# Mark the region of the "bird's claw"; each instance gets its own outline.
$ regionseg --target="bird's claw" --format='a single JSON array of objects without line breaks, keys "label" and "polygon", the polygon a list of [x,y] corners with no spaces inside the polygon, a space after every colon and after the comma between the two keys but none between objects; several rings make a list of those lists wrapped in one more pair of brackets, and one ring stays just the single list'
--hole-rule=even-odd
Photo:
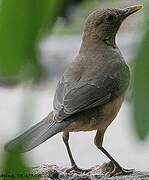
[{"label": "bird's claw", "polygon": [[108,163],[103,164],[101,168],[102,168],[102,173],[106,175],[105,176],[111,177],[114,176],[127,175],[132,174],[134,170],[133,169],[127,170],[129,169],[125,169],[120,166],[119,167],[115,166],[111,161]]},{"label": "bird's claw", "polygon": [[120,167],[122,166],[118,167],[116,166],[111,162],[109,162],[113,164],[113,170],[109,172],[106,173],[106,175],[110,177],[114,176],[127,175],[132,174],[134,170],[132,169],[127,169]]},{"label": "bird's claw", "polygon": [[121,168],[119,169],[120,168],[115,168],[112,172],[108,172],[106,175],[110,177],[115,176],[128,175],[133,173],[133,170],[130,170]]},{"label": "bird's claw", "polygon": [[88,172],[92,170],[90,169],[82,169],[77,166],[78,165],[73,165],[73,166],[65,171],[67,173],[69,173],[73,171],[79,174],[84,173],[88,173]]}]

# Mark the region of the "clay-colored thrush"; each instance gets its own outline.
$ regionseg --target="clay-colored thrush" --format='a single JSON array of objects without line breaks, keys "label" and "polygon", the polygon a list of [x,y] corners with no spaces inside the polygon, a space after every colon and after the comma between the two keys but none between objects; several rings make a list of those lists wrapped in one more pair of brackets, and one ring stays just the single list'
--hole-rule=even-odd
[{"label": "clay-colored thrush", "polygon": [[73,158],[68,141],[69,139],[69,132],[88,131],[97,130],[97,133],[95,137],[95,145],[110,159],[114,166],[114,170],[111,174],[118,172],[125,174],[130,173],[130,171],[122,168],[103,147],[103,140],[104,134],[107,128],[115,118],[123,102],[126,90],[129,84],[130,74],[129,69],[119,49],[116,44],[115,39],[117,32],[124,19],[142,8],[143,7],[139,5],[134,6],[123,9],[114,9],[96,10],[87,17],[85,24],[80,51],[68,69],[63,74],[57,86],[53,106],[53,110],[47,117],[37,124],[15,139],[9,142],[5,147],[6,151],[15,151],[21,143],[21,152],[29,151],[53,136],[59,132],[63,132],[63,140],[66,146],[72,167],[71,169],[80,170],[77,166]]}]

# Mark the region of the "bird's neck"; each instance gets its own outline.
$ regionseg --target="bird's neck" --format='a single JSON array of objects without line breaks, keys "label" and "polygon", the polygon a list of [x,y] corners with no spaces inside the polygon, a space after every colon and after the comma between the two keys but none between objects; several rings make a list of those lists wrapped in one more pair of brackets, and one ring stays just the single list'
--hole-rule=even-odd
[{"label": "bird's neck", "polygon": [[104,47],[108,47],[107,46],[114,48],[117,48],[117,46],[115,42],[115,37],[107,38],[109,39],[104,39],[104,40],[96,35],[97,34],[92,33],[88,34],[84,33],[82,39],[82,41],[80,51],[84,51],[85,49],[85,51],[90,50],[88,51],[92,50],[97,49]]}]

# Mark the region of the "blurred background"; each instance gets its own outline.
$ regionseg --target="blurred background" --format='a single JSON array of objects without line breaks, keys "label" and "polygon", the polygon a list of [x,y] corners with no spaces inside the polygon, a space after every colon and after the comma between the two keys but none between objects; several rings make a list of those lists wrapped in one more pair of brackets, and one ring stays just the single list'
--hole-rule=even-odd
[{"label": "blurred background", "polygon": [[[148,75],[149,62],[147,61],[149,56],[149,17],[148,13],[149,7],[147,0],[127,0],[123,1],[119,0],[68,0],[64,0],[60,2],[57,0],[34,1],[28,0],[19,2],[16,0],[12,4],[11,0],[6,1],[0,0],[0,96],[0,169],[9,164],[9,160],[6,161],[8,155],[2,150],[5,143],[36,123],[46,116],[52,109],[52,103],[57,82],[60,76],[76,56],[80,46],[84,21],[88,14],[95,9],[100,8],[123,8],[131,5],[140,4],[144,5],[143,10],[129,17],[122,25],[117,36],[117,43],[123,54],[133,73],[133,79],[129,88],[126,99],[118,115],[115,120],[105,133],[104,145],[111,154],[122,166],[139,170],[148,170],[149,164],[149,158],[148,154],[149,148],[149,139],[148,135],[149,129],[149,97],[148,93],[149,88]],[[56,164],[60,166],[70,166],[68,157],[61,137],[61,133],[55,136],[30,152],[26,153],[25,156],[28,166],[37,166],[43,164]],[[80,167],[86,168],[109,161],[94,145],[93,140],[96,132],[78,133],[71,133],[70,142],[75,159]]]}]

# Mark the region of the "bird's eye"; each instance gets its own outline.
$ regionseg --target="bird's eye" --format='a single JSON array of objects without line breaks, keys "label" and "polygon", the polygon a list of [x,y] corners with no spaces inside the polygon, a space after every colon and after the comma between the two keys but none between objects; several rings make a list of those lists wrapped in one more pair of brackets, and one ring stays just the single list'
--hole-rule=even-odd
[{"label": "bird's eye", "polygon": [[114,15],[110,15],[106,17],[106,21],[108,22],[112,22],[115,18],[115,16]]}]

